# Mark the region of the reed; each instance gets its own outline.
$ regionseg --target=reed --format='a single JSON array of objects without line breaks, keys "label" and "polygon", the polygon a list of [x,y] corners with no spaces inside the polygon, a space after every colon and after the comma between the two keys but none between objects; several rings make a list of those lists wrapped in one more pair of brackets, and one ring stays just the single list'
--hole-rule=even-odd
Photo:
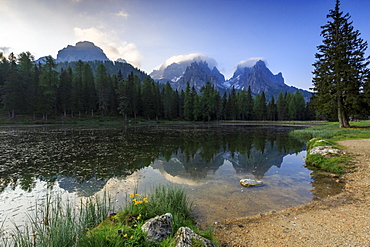
[{"label": "reed", "polygon": [[24,230],[21,230],[19,226],[16,226],[11,238],[3,238],[2,243],[3,246],[26,247],[48,247],[71,246],[75,246],[79,239],[85,235],[87,231],[91,229],[101,222],[113,209],[111,201],[105,194],[103,200],[98,197],[89,199],[84,202],[81,201],[79,209],[76,208],[75,203],[68,200],[64,203],[61,195],[51,196],[49,193],[41,205],[36,205],[34,215],[28,215],[30,224],[25,226]]},{"label": "reed", "polygon": [[[181,187],[160,185],[153,188],[151,192],[146,196],[135,193],[127,196],[127,202],[124,208],[116,214],[110,214],[114,210],[109,196],[105,194],[102,198],[96,197],[90,198],[80,202],[79,207],[76,207],[76,203],[68,200],[65,203],[60,195],[54,196],[48,195],[44,201],[36,207],[34,215],[29,215],[29,225],[25,226],[23,231],[17,226],[10,238],[3,238],[0,243],[0,246],[9,247],[60,247],[64,246],[79,247],[124,246],[174,246],[175,242],[173,236],[180,226],[185,226],[190,227],[199,234],[212,239],[212,231],[201,232],[196,226],[195,222],[191,215],[193,203]],[[173,232],[171,237],[160,243],[149,243],[145,241],[145,234],[142,232],[141,227],[147,219],[160,215],[170,212],[173,216]]]}]

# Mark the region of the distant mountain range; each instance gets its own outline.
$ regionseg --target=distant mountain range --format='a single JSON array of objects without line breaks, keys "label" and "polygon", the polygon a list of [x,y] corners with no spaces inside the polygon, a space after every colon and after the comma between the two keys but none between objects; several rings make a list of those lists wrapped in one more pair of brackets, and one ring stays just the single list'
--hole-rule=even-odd
[{"label": "distant mountain range", "polygon": [[194,57],[174,63],[162,65],[159,70],[154,70],[150,75],[152,78],[161,83],[165,83],[168,81],[174,89],[181,90],[185,90],[187,82],[199,92],[201,87],[208,81],[221,92],[228,92],[233,88],[238,91],[243,89],[247,90],[250,86],[253,95],[261,94],[263,90],[268,100],[273,96],[277,99],[278,94],[282,91],[284,93],[289,92],[294,93],[298,90],[301,92],[306,101],[310,101],[311,93],[305,90],[299,89],[295,87],[289,86],[284,83],[284,79],[281,72],[275,75],[266,67],[265,61],[259,60],[252,65],[248,65],[242,64],[238,65],[236,70],[231,78],[225,81],[225,77],[218,70],[216,66],[210,67],[206,57],[194,56]]},{"label": "distant mountain range", "polygon": [[[230,92],[233,88],[238,91],[243,89],[247,90],[250,86],[253,95],[261,94],[263,90],[268,100],[273,96],[276,98],[280,92],[287,93],[287,92],[294,93],[298,90],[301,92],[306,101],[310,101],[311,93],[305,90],[300,89],[285,84],[284,79],[281,72],[275,75],[266,67],[265,61],[258,60],[251,64],[239,64],[231,79],[226,80],[223,74],[221,74],[217,68],[217,64],[214,59],[198,54],[191,54],[186,56],[178,61],[167,60],[159,69],[155,70],[149,74],[152,78],[160,83],[164,83],[169,82],[173,88],[179,91],[185,90],[188,83],[199,92],[201,87],[208,81],[217,89],[221,92]],[[80,60],[85,61],[94,61],[111,62],[107,57],[101,48],[97,47],[92,42],[85,41],[77,43],[73,46],[69,45],[59,51],[55,61],[64,64]],[[134,72],[142,76],[143,72],[131,66],[129,66],[130,71],[135,70]],[[127,63],[124,59],[120,59],[116,62]],[[43,62],[43,57],[36,62]],[[125,71],[121,71],[126,75]]]}]

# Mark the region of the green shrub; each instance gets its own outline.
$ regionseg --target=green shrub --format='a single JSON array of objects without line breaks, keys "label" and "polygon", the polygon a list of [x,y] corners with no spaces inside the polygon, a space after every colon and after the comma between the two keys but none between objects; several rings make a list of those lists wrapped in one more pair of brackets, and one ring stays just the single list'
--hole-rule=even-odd
[{"label": "green shrub", "polygon": [[323,156],[319,154],[308,154],[305,161],[307,166],[313,166],[325,171],[331,172],[334,173],[341,174],[345,173],[343,168],[346,162],[348,162],[347,158],[342,156],[332,155],[329,157]]}]

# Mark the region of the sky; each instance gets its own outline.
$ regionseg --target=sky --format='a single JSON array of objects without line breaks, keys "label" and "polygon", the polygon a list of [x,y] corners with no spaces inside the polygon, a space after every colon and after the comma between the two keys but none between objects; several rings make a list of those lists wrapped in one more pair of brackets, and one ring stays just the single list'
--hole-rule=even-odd
[{"label": "sky", "polygon": [[[185,57],[189,54],[198,53],[213,58],[217,63],[217,67],[229,80],[239,63],[252,58],[262,58],[266,63],[268,68],[275,74],[282,72],[286,84],[308,90],[312,85],[312,72],[318,45],[322,44],[321,28],[328,20],[326,16],[335,4],[335,0],[0,0],[0,50],[7,54],[11,52],[17,54],[28,51],[37,59],[43,56],[50,55],[56,58],[57,52],[68,45],[74,45],[80,41],[90,41],[101,48],[111,60],[122,58],[149,74],[171,57]],[[355,29],[359,30],[363,39],[370,42],[370,0],[341,0],[341,10],[345,13],[349,13]],[[370,55],[370,50],[366,54]]]}]

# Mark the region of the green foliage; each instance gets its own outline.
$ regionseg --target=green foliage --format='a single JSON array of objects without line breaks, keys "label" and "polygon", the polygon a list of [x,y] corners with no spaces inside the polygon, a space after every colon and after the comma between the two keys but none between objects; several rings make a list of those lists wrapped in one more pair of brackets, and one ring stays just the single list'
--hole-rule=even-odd
[{"label": "green foliage", "polygon": [[313,89],[314,93],[312,99],[316,111],[327,119],[333,118],[337,111],[337,118],[339,122],[339,127],[349,128],[349,118],[351,114],[361,113],[364,106],[363,88],[367,88],[367,79],[369,71],[367,67],[370,61],[365,56],[365,52],[367,48],[367,42],[360,38],[360,34],[358,30],[354,30],[349,14],[343,14],[339,8],[339,0],[337,0],[334,10],[331,10],[327,16],[330,20],[322,28],[321,36],[323,37],[323,44],[318,46],[318,52],[315,56],[316,60],[314,67]]},{"label": "green foliage", "polygon": [[[172,237],[159,243],[149,243],[145,241],[145,234],[141,231],[141,227],[147,219],[170,212],[173,216],[173,234],[182,226],[187,226],[197,230],[194,222],[191,217],[191,213],[192,203],[182,188],[176,187],[156,186],[147,197],[136,193],[130,194],[125,208],[116,214],[110,216],[95,228],[88,232],[85,237],[81,238],[79,242],[79,246],[167,246],[173,246],[175,241]],[[203,235],[212,237],[211,231],[207,231]]]},{"label": "green foliage", "polygon": [[[307,142],[307,150],[310,150],[315,147],[320,146],[330,146],[341,150],[341,146],[336,143],[335,141],[351,139],[357,139],[370,138],[370,121],[362,121],[354,123],[355,127],[343,129],[337,127],[337,123],[324,123],[318,126],[314,126],[306,129],[294,130],[292,134],[308,139],[313,138]],[[342,155],[332,154],[323,156],[318,154],[307,154],[306,159],[306,164],[309,166],[313,166],[326,171],[342,174],[348,168],[348,164],[352,161],[348,155]]]},{"label": "green foliage", "polygon": [[[149,243],[145,241],[145,234],[142,232],[141,227],[147,219],[170,212],[173,216],[173,234],[182,226],[187,226],[199,232],[191,216],[192,203],[181,187],[174,187],[156,186],[153,190],[147,197],[137,194],[130,194],[128,201],[124,210],[118,212],[107,217],[112,210],[111,202],[107,194],[101,199],[97,197],[88,199],[84,202],[81,201],[79,210],[69,201],[63,203],[61,196],[53,197],[49,195],[40,207],[37,207],[35,216],[30,216],[31,225],[27,226],[25,232],[17,228],[11,238],[3,238],[1,242],[2,246],[11,246],[28,247],[38,246],[42,247],[77,246],[152,246],[174,246],[174,241],[173,236],[160,243]],[[210,229],[200,234],[211,239],[212,239],[212,232]]]},{"label": "green foliage", "polygon": [[349,161],[349,158],[343,155],[335,154],[329,154],[325,155],[317,154],[311,154],[309,153],[313,148],[321,146],[327,146],[338,149],[341,149],[341,147],[333,141],[320,138],[314,138],[307,142],[307,149],[308,153],[305,160],[307,166],[311,166],[316,167],[322,170],[335,173],[342,174],[344,173],[344,168]]},{"label": "green foliage", "polygon": [[326,157],[319,154],[308,154],[306,157],[305,161],[308,166],[313,166],[325,171],[326,171],[339,174],[343,174],[344,172],[344,168],[343,168],[348,162],[348,158],[341,156],[334,155],[329,157]]},{"label": "green foliage", "polygon": [[193,203],[186,194],[184,190],[180,187],[157,186],[153,190],[149,196],[150,206],[147,211],[149,217],[153,217],[157,215],[161,215],[169,212],[173,214],[174,220],[174,228],[178,228],[181,226],[185,226],[189,224],[189,219],[191,223],[191,212]]},{"label": "green foliage", "polygon": [[13,235],[11,240],[7,239],[2,239],[2,244],[6,246],[17,246],[21,247],[28,246],[52,247],[67,246],[74,246],[80,239],[84,238],[87,232],[101,222],[108,214],[112,209],[110,198],[106,195],[102,199],[98,197],[93,199],[89,199],[85,202],[81,201],[81,205],[79,211],[77,211],[74,204],[69,201],[63,203],[61,195],[55,197],[48,195],[42,205],[37,205],[34,216],[29,215],[30,225],[26,226],[24,231],[17,228]]},{"label": "green foliage", "polygon": [[370,121],[363,121],[359,122],[352,122],[352,128],[338,128],[338,122],[330,123],[323,123],[317,126],[313,126],[308,128],[296,130],[290,132],[294,135],[296,135],[306,139],[316,138],[320,138],[329,139],[336,141],[340,140],[357,139],[370,138]]},{"label": "green foliage", "polygon": [[63,121],[67,121],[77,115],[79,119],[88,116],[94,117],[97,110],[103,116],[120,114],[125,121],[143,119],[147,121],[170,120],[203,121],[236,120],[300,120],[306,118],[306,108],[303,97],[299,91],[294,94],[281,95],[276,104],[274,98],[267,101],[264,91],[252,98],[251,89],[238,91],[234,89],[228,94],[221,95],[209,81],[200,89],[199,95],[194,87],[187,86],[185,92],[174,90],[169,82],[165,84],[159,84],[149,77],[122,63],[100,62],[84,62],[80,60],[75,62],[57,64],[50,56],[45,58],[45,63],[34,65],[33,56],[28,52],[20,54],[18,61],[14,55],[7,59],[0,55],[0,105],[7,111],[12,119],[21,114],[32,115],[34,121],[42,115],[42,122],[49,120],[52,115],[54,122],[56,117],[61,116]]}]

